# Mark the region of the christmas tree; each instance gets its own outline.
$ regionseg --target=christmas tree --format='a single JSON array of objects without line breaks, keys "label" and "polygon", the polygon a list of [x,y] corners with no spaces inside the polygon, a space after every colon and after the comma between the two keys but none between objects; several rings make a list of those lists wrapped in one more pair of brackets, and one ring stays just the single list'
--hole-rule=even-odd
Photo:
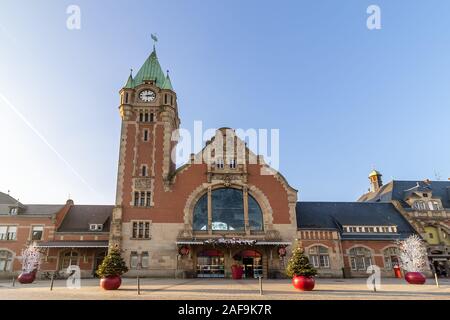
[{"label": "christmas tree", "polygon": [[115,276],[119,276],[128,271],[125,262],[122,258],[120,252],[119,248],[112,248],[108,254],[104,259],[102,263],[98,268],[97,272],[96,272],[98,276],[103,277]]},{"label": "christmas tree", "polygon": [[289,261],[286,269],[286,273],[288,277],[292,278],[295,276],[314,276],[317,274],[317,270],[309,263],[309,259],[304,253],[303,248],[297,247],[294,251]]}]

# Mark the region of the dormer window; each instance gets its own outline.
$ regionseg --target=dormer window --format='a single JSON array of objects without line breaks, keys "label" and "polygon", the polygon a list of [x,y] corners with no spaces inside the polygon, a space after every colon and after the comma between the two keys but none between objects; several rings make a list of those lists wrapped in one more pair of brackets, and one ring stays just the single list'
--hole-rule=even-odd
[{"label": "dormer window", "polygon": [[424,201],[420,200],[413,202],[413,208],[417,210],[427,210],[427,207]]},{"label": "dormer window", "polygon": [[92,231],[102,231],[103,229],[103,224],[90,224],[89,226],[89,230]]},{"label": "dormer window", "polygon": [[9,213],[12,215],[17,215],[18,213],[18,207],[13,207],[12,209],[11,207]]}]

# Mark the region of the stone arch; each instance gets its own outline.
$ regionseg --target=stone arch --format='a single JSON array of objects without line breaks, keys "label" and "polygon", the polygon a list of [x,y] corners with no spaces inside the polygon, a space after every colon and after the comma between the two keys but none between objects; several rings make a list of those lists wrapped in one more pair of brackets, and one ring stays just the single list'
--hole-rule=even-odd
[{"label": "stone arch", "polygon": [[[260,207],[262,212],[263,218],[263,230],[268,230],[272,229],[273,225],[273,212],[272,208],[268,199],[265,195],[260,189],[253,185],[244,184],[238,183],[232,183],[225,188],[231,188],[243,190],[247,188],[248,193],[253,197]],[[185,230],[192,230],[193,225],[193,212],[196,204],[204,194],[208,192],[209,188],[212,191],[216,189],[220,189],[225,187],[223,183],[219,182],[215,183],[204,183],[198,186],[189,196],[186,201],[183,211],[184,218]]]}]

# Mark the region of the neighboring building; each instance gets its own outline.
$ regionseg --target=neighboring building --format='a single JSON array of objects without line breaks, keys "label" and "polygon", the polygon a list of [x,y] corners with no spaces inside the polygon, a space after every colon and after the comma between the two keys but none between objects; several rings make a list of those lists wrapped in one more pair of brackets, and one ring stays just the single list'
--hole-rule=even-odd
[{"label": "neighboring building", "polygon": [[68,200],[65,205],[31,205],[23,204],[5,193],[0,193],[0,278],[9,277],[19,274],[22,268],[21,254],[23,249],[33,243],[42,248],[43,258],[41,266],[41,272],[52,272],[58,270],[65,270],[69,265],[74,264],[80,266],[82,276],[92,276],[94,271],[103,258],[108,248],[109,227],[113,206],[82,206],[74,205],[72,200]]},{"label": "neighboring building", "polygon": [[[409,222],[428,244],[428,255],[432,264],[439,275],[446,276],[450,276],[450,181],[402,181],[395,180],[383,185],[379,179],[379,187],[374,189],[360,197],[358,201],[379,203],[388,202],[392,203],[396,208]],[[372,185],[373,178],[369,177]],[[378,173],[378,179],[382,175]]]},{"label": "neighboring building", "polygon": [[322,276],[339,277],[344,276],[348,277],[367,276],[367,267],[373,264],[380,267],[383,276],[394,276],[393,267],[398,264],[398,249],[397,240],[402,240],[413,234],[414,230],[403,216],[389,203],[328,202],[299,202],[297,205],[298,237],[314,265]]}]

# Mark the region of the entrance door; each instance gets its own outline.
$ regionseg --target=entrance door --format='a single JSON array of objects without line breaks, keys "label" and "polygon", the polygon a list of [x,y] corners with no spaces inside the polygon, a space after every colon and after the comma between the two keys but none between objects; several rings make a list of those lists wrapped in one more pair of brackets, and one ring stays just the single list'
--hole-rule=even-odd
[{"label": "entrance door", "polygon": [[234,259],[241,262],[244,268],[244,278],[257,278],[262,277],[263,272],[262,263],[262,255],[258,252],[254,250],[244,250],[234,255]]},{"label": "entrance door", "polygon": [[254,276],[254,259],[251,257],[245,257],[247,258],[243,258],[243,261],[245,278],[253,278]]}]

